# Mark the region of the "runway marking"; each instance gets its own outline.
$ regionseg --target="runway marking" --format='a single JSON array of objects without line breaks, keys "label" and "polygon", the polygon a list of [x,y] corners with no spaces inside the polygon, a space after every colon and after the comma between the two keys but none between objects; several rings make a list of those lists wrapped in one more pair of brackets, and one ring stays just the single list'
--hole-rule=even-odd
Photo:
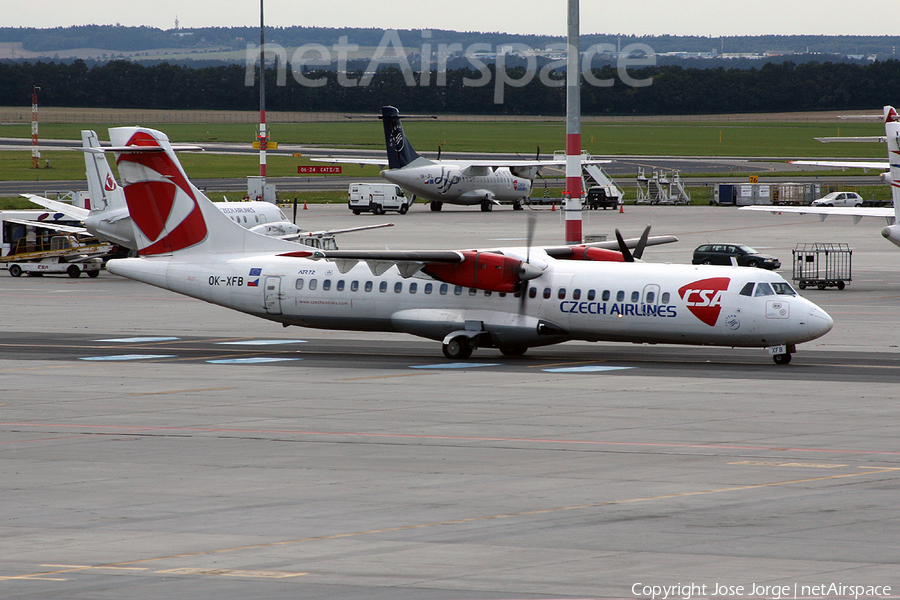
[{"label": "runway marking", "polygon": [[56,575],[84,570],[115,568],[131,565],[193,557],[277,547],[319,541],[341,539],[384,533],[422,529],[514,518],[637,503],[750,490],[794,484],[807,483],[870,475],[878,475],[886,473],[900,471],[900,468],[882,468],[878,467],[863,472],[754,484],[641,497],[523,511],[407,525],[286,540],[243,546],[216,549],[166,556],[133,560],[81,568],[77,567],[63,570],[0,578],[1,579],[41,579]]},{"label": "runway marking", "polygon": [[271,345],[284,344],[307,343],[307,340],[248,340],[244,341],[215,342],[220,345]]},{"label": "runway marking", "polygon": [[92,341],[99,342],[128,343],[157,342],[178,340],[181,338],[175,337],[132,337],[130,338],[98,339]]},{"label": "runway marking", "polygon": [[299,358],[260,357],[250,357],[248,358],[218,359],[214,360],[207,360],[206,363],[217,364],[253,364],[303,360]]},{"label": "runway marking", "polygon": [[130,393],[125,396],[140,396],[161,395],[196,392],[211,391],[215,391],[237,389],[233,387],[218,387],[216,388],[204,388],[192,389],[178,390],[153,392]]},{"label": "runway marking", "polygon": [[549,369],[546,368],[542,371],[553,373],[584,373],[601,372],[632,369],[633,367],[603,366],[596,365],[592,366],[570,367],[555,368]]},{"label": "runway marking", "polygon": [[458,362],[454,363],[442,363],[427,365],[411,365],[410,368],[417,369],[453,369],[476,368],[498,366],[502,365],[499,363],[469,363]]},{"label": "runway marking", "polygon": [[731,465],[768,466],[783,467],[816,468],[825,468],[827,469],[848,466],[845,464],[820,464],[812,463],[790,462],[760,461],[746,460],[748,461],[742,461],[727,463]]},{"label": "runway marking", "polygon": [[131,354],[129,355],[117,355],[107,356],[85,357],[78,358],[79,360],[88,361],[119,361],[142,360],[152,359],[173,358],[177,355],[153,355]]}]

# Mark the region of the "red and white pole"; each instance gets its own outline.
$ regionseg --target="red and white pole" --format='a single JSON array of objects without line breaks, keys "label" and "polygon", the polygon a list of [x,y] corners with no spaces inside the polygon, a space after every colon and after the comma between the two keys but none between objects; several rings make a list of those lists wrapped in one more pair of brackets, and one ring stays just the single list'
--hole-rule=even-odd
[{"label": "red and white pole", "polygon": [[[260,152],[260,176],[266,178],[266,150],[268,135],[266,129],[265,106],[265,54],[263,0],[260,0],[260,71],[259,75],[260,79],[260,123],[258,135],[258,139]],[[263,179],[263,190],[265,190],[265,182]]]},{"label": "red and white pole", "polygon": [[580,82],[581,74],[580,65],[579,0],[568,0],[567,96],[566,129],[566,149],[565,230],[566,244],[582,244],[582,185],[580,107]]}]

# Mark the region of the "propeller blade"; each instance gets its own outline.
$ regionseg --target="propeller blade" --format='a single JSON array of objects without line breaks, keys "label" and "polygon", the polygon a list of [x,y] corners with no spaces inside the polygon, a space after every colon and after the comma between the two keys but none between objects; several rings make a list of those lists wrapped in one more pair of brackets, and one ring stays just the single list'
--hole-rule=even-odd
[{"label": "propeller blade", "polygon": [[540,160],[540,147],[541,146],[537,145],[536,155],[535,159],[536,161]]},{"label": "propeller blade", "polygon": [[524,314],[525,302],[529,286],[528,281],[541,275],[539,268],[537,269],[530,264],[530,252],[533,241],[536,224],[536,217],[529,214],[527,223],[526,246],[526,259],[520,270],[520,277],[522,280],[518,283],[520,296],[519,299],[519,314]]},{"label": "propeller blade", "polygon": [[440,160],[441,156],[441,152],[442,148],[440,144],[439,143],[438,148],[437,159],[435,160]]},{"label": "propeller blade", "polygon": [[533,241],[534,234],[536,225],[536,217],[533,215],[529,215],[527,225],[526,248],[526,263],[530,263],[530,252]]},{"label": "propeller blade", "polygon": [[641,259],[642,255],[647,243],[651,227],[649,224],[645,229],[641,236],[637,245],[633,253],[635,259]]},{"label": "propeller blade", "polygon": [[634,262],[634,257],[629,249],[626,244],[621,234],[616,228],[615,233],[619,248],[625,262]]}]

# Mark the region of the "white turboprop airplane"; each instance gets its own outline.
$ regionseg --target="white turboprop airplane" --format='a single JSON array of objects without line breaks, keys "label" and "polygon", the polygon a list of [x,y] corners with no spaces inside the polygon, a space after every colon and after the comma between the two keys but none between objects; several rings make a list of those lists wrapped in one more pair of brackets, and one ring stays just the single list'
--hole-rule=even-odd
[{"label": "white turboprop airplane", "polygon": [[[490,211],[494,205],[502,201],[513,202],[514,209],[522,210],[522,200],[531,194],[532,182],[542,167],[566,165],[565,159],[542,160],[430,160],[419,155],[404,134],[398,109],[391,106],[383,106],[382,116],[388,160],[363,158],[351,159],[330,158],[326,159],[311,159],[319,162],[379,165],[388,165],[388,170],[381,171],[381,176],[414,196],[426,199],[432,211],[440,211],[444,203],[464,206],[480,205],[482,211]],[[612,162],[607,160],[582,160],[582,164],[602,164]]]},{"label": "white turboprop airplane", "polygon": [[[104,152],[117,152],[116,148],[102,147],[95,131],[82,130],[82,138],[91,210],[84,209],[70,204],[31,194],[21,194],[32,202],[55,212],[60,212],[73,219],[81,221],[88,232],[100,238],[132,250],[137,250],[134,231],[123,191],[114,177]],[[393,226],[389,223],[351,228],[317,231],[305,231],[289,221],[280,209],[274,204],[262,201],[226,202],[211,203],[236,223],[260,234],[288,240],[308,240],[312,238],[325,238],[340,233]],[[194,146],[175,146],[173,150],[202,150]]]},{"label": "white turboprop airplane", "polygon": [[[109,135],[119,150],[117,159],[141,257],[111,260],[106,268],[113,273],[283,324],[328,329],[401,332],[441,341],[446,358],[466,359],[476,347],[496,347],[506,355],[520,355],[530,347],[575,340],[686,344],[767,348],[777,364],[788,364],[797,344],[821,337],[833,327],[832,318],[813,303],[799,296],[781,276],[766,270],[731,267],[636,263],[627,243],[617,233],[619,252],[604,244],[534,248],[529,247],[452,251],[333,251],[298,250],[296,245],[241,229],[208,202],[189,181],[164,134],[147,128],[112,128]],[[648,231],[634,245],[638,257],[647,243],[674,241],[670,236],[648,241]]]},{"label": "white turboprop airplane", "polygon": [[870,168],[883,170],[882,177],[891,187],[893,207],[835,207],[813,206],[793,207],[771,206],[742,206],[740,210],[759,211],[777,213],[816,214],[822,221],[829,216],[848,216],[853,218],[856,224],[862,217],[880,217],[886,219],[887,225],[881,231],[882,236],[895,245],[900,246],[900,117],[892,106],[884,106],[885,136],[876,138],[829,138],[829,140],[848,139],[887,142],[888,162],[822,161],[791,161],[795,164],[836,167]]}]

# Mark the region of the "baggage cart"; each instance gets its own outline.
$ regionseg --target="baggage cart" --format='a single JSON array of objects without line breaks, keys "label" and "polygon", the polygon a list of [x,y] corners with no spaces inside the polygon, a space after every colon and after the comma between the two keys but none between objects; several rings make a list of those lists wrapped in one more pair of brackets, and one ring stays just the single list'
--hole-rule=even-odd
[{"label": "baggage cart", "polygon": [[815,286],[821,290],[832,286],[842,290],[851,279],[852,251],[847,244],[839,243],[799,243],[793,251],[793,279],[801,290],[809,286]]}]

